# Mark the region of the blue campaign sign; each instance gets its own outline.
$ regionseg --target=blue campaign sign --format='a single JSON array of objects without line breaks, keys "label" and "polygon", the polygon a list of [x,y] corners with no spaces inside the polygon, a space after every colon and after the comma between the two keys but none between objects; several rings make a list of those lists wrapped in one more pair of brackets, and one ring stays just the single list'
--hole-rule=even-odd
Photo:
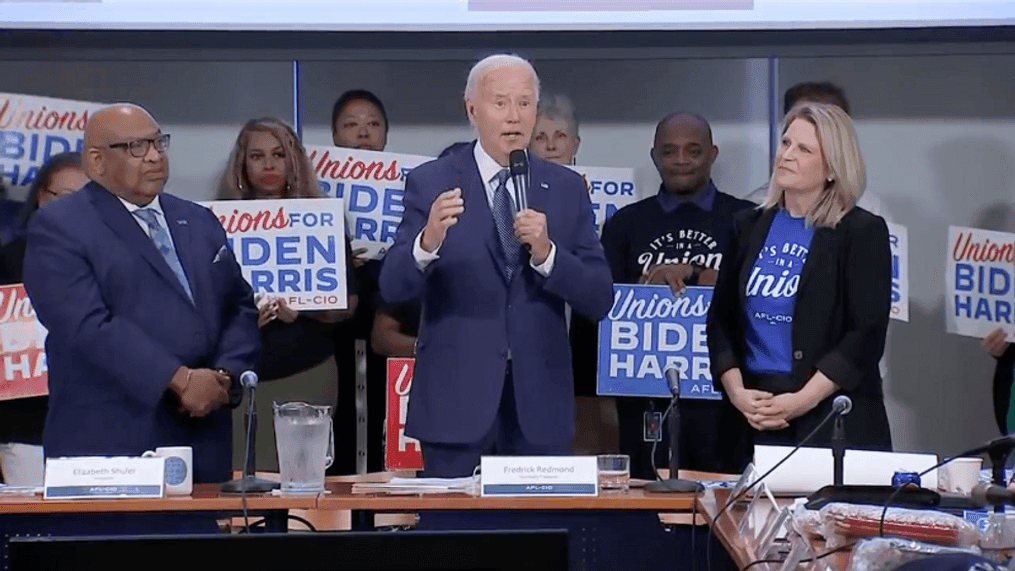
[{"label": "blue campaign sign", "polygon": [[680,376],[681,398],[719,400],[722,395],[713,389],[706,337],[706,318],[712,295],[711,287],[687,287],[684,295],[674,296],[668,286],[615,284],[614,289],[614,304],[608,315],[600,322],[599,333],[597,391],[601,395],[623,396],[670,397],[663,371],[670,367],[676,368]]}]

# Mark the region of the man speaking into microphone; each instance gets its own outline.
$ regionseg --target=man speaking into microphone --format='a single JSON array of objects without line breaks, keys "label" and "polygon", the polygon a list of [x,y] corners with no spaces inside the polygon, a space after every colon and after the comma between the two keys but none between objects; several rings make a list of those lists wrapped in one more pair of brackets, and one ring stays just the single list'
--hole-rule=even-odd
[{"label": "man speaking into microphone", "polygon": [[231,389],[238,389],[234,376],[254,365],[261,347],[252,293],[226,243],[226,235],[215,216],[206,208],[161,192],[169,175],[168,138],[148,112],[135,105],[117,104],[95,113],[86,126],[82,166],[91,181],[81,191],[56,202],[34,216],[28,233],[23,280],[40,320],[49,332],[46,344],[49,368],[50,407],[44,432],[46,457],[139,455],[160,446],[192,446],[195,483],[225,481],[230,471],[232,434],[228,406]]},{"label": "man speaking into microphone", "polygon": [[[472,147],[413,169],[406,181],[404,216],[380,274],[380,291],[387,302],[398,303],[421,296],[423,309],[405,434],[421,440],[426,474],[434,477],[470,476],[481,455],[567,454],[573,433],[574,415],[573,382],[564,309],[565,303],[587,318],[599,321],[612,305],[611,274],[595,232],[590,202],[583,179],[571,170],[528,156],[527,190],[516,186],[509,164],[510,152],[527,148],[535,125],[540,80],[529,62],[512,55],[493,55],[477,63],[470,72],[464,96],[467,116],[479,135]],[[527,208],[518,209],[518,191],[524,191]]]}]

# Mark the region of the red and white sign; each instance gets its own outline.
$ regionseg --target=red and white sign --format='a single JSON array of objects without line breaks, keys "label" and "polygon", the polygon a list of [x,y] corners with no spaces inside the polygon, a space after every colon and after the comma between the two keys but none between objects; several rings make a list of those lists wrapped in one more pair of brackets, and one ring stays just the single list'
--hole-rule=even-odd
[{"label": "red and white sign", "polygon": [[404,211],[403,202],[405,178],[412,169],[421,164],[433,160],[432,157],[323,146],[307,145],[306,150],[321,190],[326,196],[343,200],[353,249],[365,248],[366,259],[382,259],[394,241],[396,231]]},{"label": "red and white sign", "polygon": [[388,358],[387,363],[387,400],[385,469],[400,469],[423,470],[423,460],[419,441],[405,436],[405,427],[409,396],[414,370],[415,358]]},{"label": "red and white sign", "polygon": [[0,401],[44,395],[48,394],[48,368],[45,350],[46,329],[38,322],[33,306],[22,284],[0,286]]},{"label": "red and white sign", "polygon": [[949,230],[946,266],[946,330],[950,333],[980,338],[999,327],[1005,329],[1008,341],[1015,341],[1015,234],[962,227],[950,226]]},{"label": "red and white sign", "polygon": [[0,174],[0,181],[9,187],[29,187],[35,179],[39,169],[51,156],[64,152],[82,150],[84,132],[89,116],[105,106],[97,103],[9,93],[0,93]]},{"label": "red and white sign", "polygon": [[277,199],[273,200],[236,200],[205,202],[219,220],[226,232],[228,244],[241,268],[242,273],[259,299],[276,298],[284,299],[290,308],[298,310],[319,310],[346,309],[347,296],[344,219],[341,206],[333,201],[317,199]]}]

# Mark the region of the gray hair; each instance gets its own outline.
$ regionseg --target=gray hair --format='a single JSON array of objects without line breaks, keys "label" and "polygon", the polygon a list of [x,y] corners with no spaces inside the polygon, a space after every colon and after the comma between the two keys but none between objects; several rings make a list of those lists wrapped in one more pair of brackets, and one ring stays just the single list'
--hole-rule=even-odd
[{"label": "gray hair", "polygon": [[470,71],[464,93],[464,100],[468,101],[478,96],[480,83],[487,72],[500,68],[517,65],[523,66],[531,73],[533,86],[537,101],[539,100],[540,84],[538,76],[532,65],[526,60],[516,55],[510,54],[497,54],[486,57],[475,64]]},{"label": "gray hair", "polygon": [[[821,227],[835,227],[845,214],[855,206],[866,188],[866,173],[853,124],[848,114],[837,105],[808,102],[796,105],[784,118],[781,133],[785,134],[792,122],[798,119],[804,120],[814,125],[831,179],[827,181],[824,189],[805,216],[806,223]],[[775,183],[775,168],[770,181],[768,195],[760,208],[768,208],[785,205],[784,190]]]},{"label": "gray hair", "polygon": [[546,98],[539,101],[538,110],[538,114],[547,118],[555,118],[563,120],[567,124],[570,134],[575,137],[578,137],[579,123],[572,102],[566,95],[560,94],[547,96]]}]

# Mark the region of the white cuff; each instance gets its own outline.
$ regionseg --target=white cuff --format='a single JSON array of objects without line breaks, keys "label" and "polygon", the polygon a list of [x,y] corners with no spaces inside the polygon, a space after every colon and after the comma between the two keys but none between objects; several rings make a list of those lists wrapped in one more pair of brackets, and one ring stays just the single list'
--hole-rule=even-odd
[{"label": "white cuff", "polygon": [[421,244],[423,230],[417,236],[413,245],[413,255],[417,268],[422,271],[432,262],[440,257],[438,253],[440,249],[440,244],[432,253],[424,250]]},{"label": "white cuff", "polygon": [[530,266],[536,271],[544,277],[548,277],[554,268],[556,249],[555,244],[551,241],[551,245],[549,253],[545,261],[538,266],[534,264],[534,260],[530,257]]}]

